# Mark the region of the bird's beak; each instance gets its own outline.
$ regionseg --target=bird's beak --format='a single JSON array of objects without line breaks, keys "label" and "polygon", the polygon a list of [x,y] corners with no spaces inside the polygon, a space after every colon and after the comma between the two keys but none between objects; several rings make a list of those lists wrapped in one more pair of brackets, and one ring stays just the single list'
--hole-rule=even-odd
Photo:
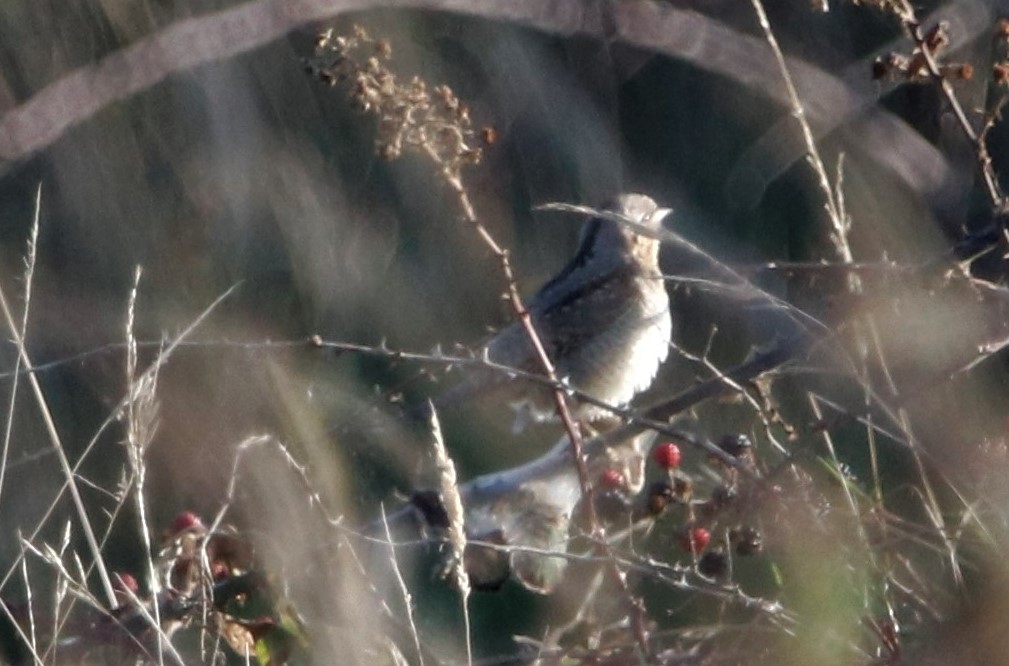
[{"label": "bird's beak", "polygon": [[668,208],[659,208],[651,215],[651,221],[657,224],[661,224],[665,217],[672,213],[674,209]]}]

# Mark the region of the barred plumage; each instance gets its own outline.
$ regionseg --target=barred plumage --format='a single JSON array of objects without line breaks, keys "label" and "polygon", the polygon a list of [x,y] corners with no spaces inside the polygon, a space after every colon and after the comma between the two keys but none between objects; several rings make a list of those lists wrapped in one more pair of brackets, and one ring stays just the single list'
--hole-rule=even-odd
[{"label": "barred plumage", "polygon": [[[623,405],[650,385],[661,363],[666,359],[672,330],[668,297],[658,264],[659,240],[635,233],[629,226],[597,215],[585,223],[578,252],[568,265],[536,294],[528,305],[534,326],[560,377],[576,388],[610,404]],[[509,381],[498,373],[475,373],[435,402],[445,404],[489,390],[504,394],[520,412],[516,424],[519,429],[527,418],[546,420],[555,413],[550,390],[518,380]],[[531,372],[539,372],[541,367],[523,326],[516,321],[503,329],[486,344],[486,354],[490,361]],[[650,197],[625,193],[601,208],[656,231],[669,210],[659,208]],[[577,404],[576,416],[588,421],[607,416],[607,411],[591,405]]]}]

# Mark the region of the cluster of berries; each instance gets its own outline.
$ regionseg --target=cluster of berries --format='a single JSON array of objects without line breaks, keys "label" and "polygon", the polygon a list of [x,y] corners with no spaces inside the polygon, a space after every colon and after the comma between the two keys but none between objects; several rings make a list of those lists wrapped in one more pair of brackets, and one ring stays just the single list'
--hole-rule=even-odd
[{"label": "cluster of berries", "polygon": [[[753,445],[748,436],[741,434],[723,436],[716,446],[726,455],[710,457],[711,464],[723,471],[727,482],[713,489],[708,500],[694,500],[694,482],[681,468],[684,457],[679,445],[673,442],[662,442],[652,449],[652,460],[656,467],[664,472],[664,477],[650,484],[641,501],[636,504],[626,497],[628,485],[623,473],[611,466],[601,471],[597,479],[597,508],[601,516],[610,521],[656,519],[672,506],[686,506],[686,518],[677,540],[683,551],[689,554],[701,574],[711,577],[722,577],[729,571],[729,560],[725,545],[711,546],[713,528],[723,510],[738,504],[738,467],[755,468]],[[753,526],[741,524],[730,527],[724,536],[737,555],[750,556],[760,552],[763,546],[761,532]]]}]

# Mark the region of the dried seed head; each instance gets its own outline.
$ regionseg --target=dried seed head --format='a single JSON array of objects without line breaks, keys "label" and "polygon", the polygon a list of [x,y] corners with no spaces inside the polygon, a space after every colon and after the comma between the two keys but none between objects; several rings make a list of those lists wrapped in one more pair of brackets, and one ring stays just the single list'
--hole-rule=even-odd
[{"label": "dried seed head", "polygon": [[423,78],[415,76],[406,84],[401,83],[385,63],[392,58],[392,49],[387,40],[373,40],[364,29],[356,26],[351,36],[334,38],[329,32],[317,37],[315,57],[309,59],[307,70],[329,86],[348,80],[352,81],[349,95],[354,106],[362,111],[373,113],[379,118],[379,128],[375,143],[377,152],[383,159],[396,159],[402,155],[404,147],[421,152],[440,166],[447,177],[457,178],[463,166],[480,163],[482,151],[473,145],[477,141],[470,122],[468,108],[447,85],[439,85],[430,90]]},{"label": "dried seed head", "polygon": [[878,80],[886,78],[895,78],[898,74],[902,73],[906,74],[909,66],[909,60],[907,56],[896,52],[890,52],[884,56],[880,56],[875,59],[872,66],[872,75],[874,80]]},{"label": "dried seed head", "polygon": [[1009,62],[996,62],[993,66],[993,79],[997,85],[1006,85],[1009,81]]},{"label": "dried seed head", "polygon": [[996,24],[996,37],[1005,39],[1009,39],[1009,19],[1005,18],[1001,18]]},{"label": "dried seed head", "polygon": [[961,64],[944,65],[939,69],[943,77],[949,80],[970,80],[973,75],[973,65],[967,63]]}]

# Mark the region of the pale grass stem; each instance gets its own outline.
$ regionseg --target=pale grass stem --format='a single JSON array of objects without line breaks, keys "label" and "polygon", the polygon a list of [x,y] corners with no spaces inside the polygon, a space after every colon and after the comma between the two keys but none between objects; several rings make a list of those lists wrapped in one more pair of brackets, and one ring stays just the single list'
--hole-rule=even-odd
[{"label": "pale grass stem", "polygon": [[[153,372],[143,374],[138,381],[137,374],[138,363],[135,330],[136,304],[142,271],[139,265],[135,270],[133,286],[130,292],[125,329],[127,345],[126,372],[127,402],[125,411],[127,438],[125,443],[132,479],[133,492],[140,528],[139,539],[142,545],[148,572],[148,577],[152,596],[157,599],[161,590],[160,580],[155,565],[151,545],[152,537],[148,522],[144,492],[147,469],[145,461],[146,450],[156,431],[157,408],[156,391],[158,374],[156,365]],[[159,665],[164,663],[164,647],[163,632],[157,629],[156,634]],[[154,628],[161,629],[160,607],[158,603],[153,603],[153,621]]]},{"label": "pale grass stem", "polygon": [[[429,427],[431,432],[434,455],[438,474],[438,485],[449,521],[448,530],[448,540],[450,548],[449,561],[449,574],[460,593],[465,626],[467,664],[472,665],[472,643],[469,604],[471,590],[470,579],[464,565],[464,559],[467,542],[464,520],[465,513],[459,488],[455,466],[445,447],[438,417],[432,402],[428,400],[428,407],[430,411]],[[392,538],[386,529],[387,537]]]},{"label": "pale grass stem", "polygon": [[412,597],[400,570],[396,554],[396,550],[387,518],[384,503],[380,507],[382,522],[384,526],[388,547],[390,564],[397,584],[402,597],[408,625],[417,655],[418,662],[420,666],[424,664],[423,652],[419,635],[414,616]]},{"label": "pale grass stem", "polygon": [[[36,190],[34,213],[26,253],[24,278],[24,307],[21,320],[20,331],[20,337],[24,339],[27,329],[28,318],[31,300],[31,291],[37,254],[37,243],[40,224],[41,192],[41,182]],[[0,452],[0,497],[3,491],[5,479],[19,383],[19,378],[22,365],[22,358],[19,353],[15,358],[14,374],[11,381],[11,390],[8,411],[4,429],[2,452]]]},{"label": "pale grass stem", "polygon": [[[93,562],[96,567],[109,608],[115,606],[115,595],[101,551],[76,480],[75,471],[68,458],[47,401],[37,377],[32,371],[33,366],[25,344],[21,329],[17,325],[5,294],[0,286],[0,304],[6,324],[13,337],[21,364],[28,373],[27,377],[51,444],[57,456],[64,478],[65,487],[69,489],[84,534],[92,554]],[[10,571],[18,566],[16,562]]]}]

